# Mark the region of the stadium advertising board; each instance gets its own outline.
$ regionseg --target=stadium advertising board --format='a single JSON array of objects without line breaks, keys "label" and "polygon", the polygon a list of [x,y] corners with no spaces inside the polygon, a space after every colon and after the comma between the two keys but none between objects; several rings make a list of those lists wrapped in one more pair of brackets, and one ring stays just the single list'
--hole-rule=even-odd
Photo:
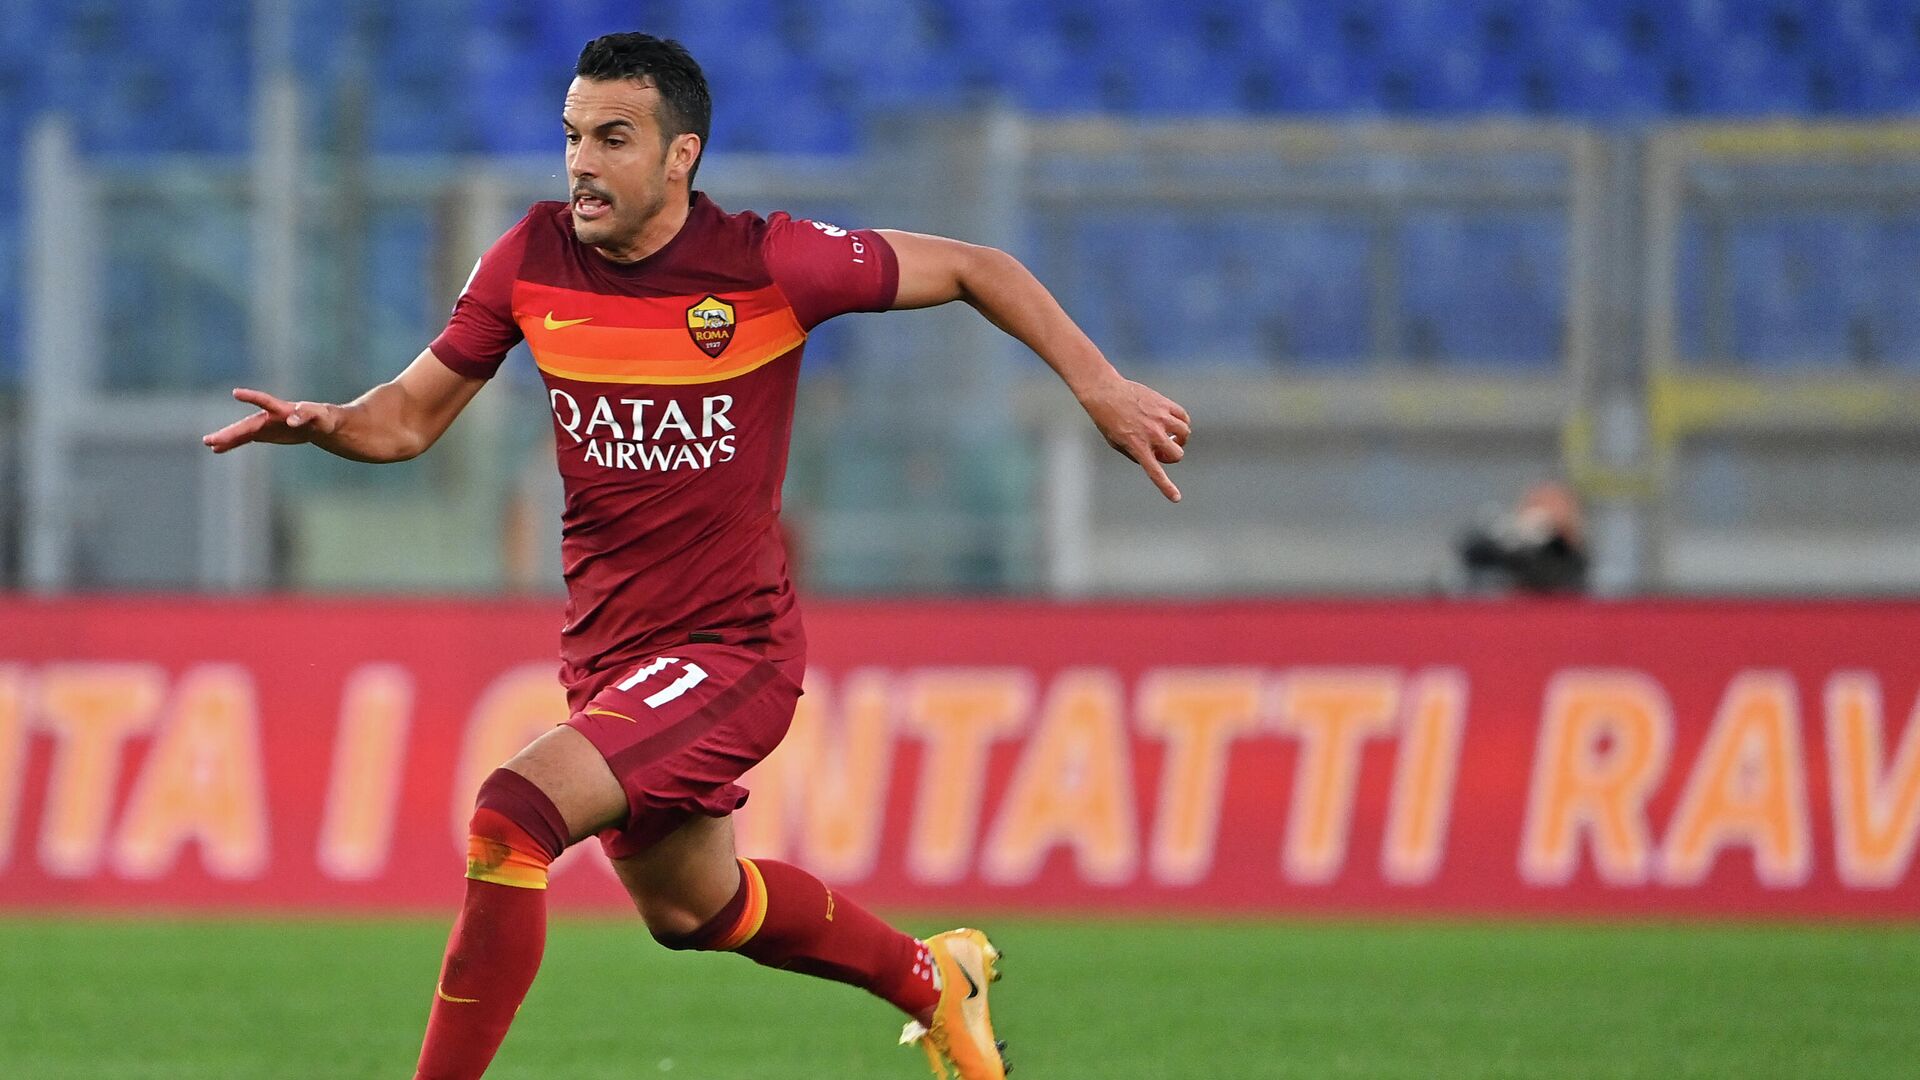
[{"label": "stadium advertising board", "polygon": [[[755,793],[738,820],[743,851],[799,861],[877,904],[965,909],[1920,916],[1920,605],[1819,603],[1381,603],[1210,605],[814,604],[807,694],[787,742],[744,781]],[[488,770],[564,714],[554,675],[554,604],[159,600],[0,602],[0,904],[16,907],[445,909],[456,901],[470,796]],[[595,844],[565,855],[552,896],[563,908],[617,910],[625,904]]]}]

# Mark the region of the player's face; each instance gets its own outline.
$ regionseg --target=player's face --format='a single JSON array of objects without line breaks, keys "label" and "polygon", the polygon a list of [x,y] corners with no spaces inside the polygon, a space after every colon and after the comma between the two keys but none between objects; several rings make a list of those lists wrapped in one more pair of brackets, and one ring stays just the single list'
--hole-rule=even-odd
[{"label": "player's face", "polygon": [[699,138],[685,133],[669,142],[663,138],[657,115],[661,97],[652,85],[629,80],[589,80],[576,78],[568,90],[563,111],[573,224],[578,239],[618,259],[640,240],[646,227],[667,203],[670,187],[685,185]]}]

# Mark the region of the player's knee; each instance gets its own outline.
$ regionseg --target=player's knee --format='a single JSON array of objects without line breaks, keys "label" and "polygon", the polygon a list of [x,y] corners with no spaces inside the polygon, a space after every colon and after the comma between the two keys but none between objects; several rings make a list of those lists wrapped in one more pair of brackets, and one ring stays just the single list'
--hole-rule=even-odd
[{"label": "player's knee", "polygon": [[710,891],[703,896],[670,892],[634,891],[635,904],[654,937],[667,948],[678,950],[735,951],[759,933],[767,912],[767,891],[762,876],[751,860],[739,859],[740,873],[737,886],[729,900],[715,908],[716,894]]},{"label": "player's knee", "polygon": [[710,916],[703,916],[682,904],[666,898],[650,899],[636,901],[636,907],[652,936],[664,947],[678,951],[687,950],[699,950],[711,948],[710,935],[701,933],[707,926]]},{"label": "player's knee", "polygon": [[483,782],[476,799],[476,807],[469,824],[467,878],[523,888],[546,888],[549,864],[567,847],[568,831],[563,818],[548,797],[530,781],[508,769],[497,769]]}]

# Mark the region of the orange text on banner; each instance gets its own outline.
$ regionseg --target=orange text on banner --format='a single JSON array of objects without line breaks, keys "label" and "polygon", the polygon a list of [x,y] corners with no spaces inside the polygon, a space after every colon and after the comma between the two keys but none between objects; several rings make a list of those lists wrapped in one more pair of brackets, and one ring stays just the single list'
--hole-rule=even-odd
[{"label": "orange text on banner", "polygon": [[1032,880],[1052,848],[1063,845],[1073,852],[1080,877],[1105,886],[1124,883],[1134,875],[1137,863],[1137,830],[1123,687],[1113,673],[1098,668],[1064,671],[1055,681],[1036,729],[1028,739],[986,847],[981,871],[990,882],[1024,883]]},{"label": "orange text on banner", "polygon": [[4,871],[9,862],[19,821],[26,759],[27,679],[25,672],[17,666],[0,665],[0,871]]},{"label": "orange text on banner", "polygon": [[123,814],[116,849],[116,865],[127,877],[149,879],[169,874],[186,844],[196,844],[208,874],[223,879],[257,878],[267,867],[269,847],[265,784],[260,756],[256,707],[251,677],[246,668],[228,664],[207,664],[188,670],[176,688],[166,724],[158,733]]},{"label": "orange text on banner", "polygon": [[912,677],[905,695],[904,720],[924,741],[907,861],[909,874],[918,882],[943,883],[961,879],[967,871],[982,810],[989,751],[994,743],[1017,732],[1026,721],[1033,695],[1031,675],[1020,669],[923,669]]},{"label": "orange text on banner", "polygon": [[1149,857],[1150,872],[1158,883],[1174,885],[1192,884],[1211,872],[1231,748],[1237,739],[1254,731],[1259,724],[1263,676],[1257,668],[1234,669],[1157,669],[1145,675],[1138,693],[1140,730],[1166,741]]},{"label": "orange text on banner", "polygon": [[1596,871],[1602,880],[1618,885],[1645,882],[1650,871],[1653,847],[1646,816],[1646,801],[1666,771],[1672,738],[1672,717],[1668,699],[1658,683],[1640,672],[1575,669],[1555,674],[1546,691],[1520,856],[1522,878],[1535,885],[1560,884],[1572,879],[1583,837],[1591,841]]},{"label": "orange text on banner", "polygon": [[1464,673],[1450,668],[1426,672],[1416,678],[1407,696],[1407,716],[1397,756],[1387,829],[1382,852],[1382,873],[1386,880],[1403,886],[1427,882],[1437,873],[1442,861],[1466,714],[1467,682]]},{"label": "orange text on banner", "polygon": [[1790,676],[1779,672],[1742,672],[1729,684],[1709,735],[1689,777],[1669,827],[1662,855],[1662,880],[1689,885],[1704,880],[1720,851],[1738,843],[1753,848],[1756,875],[1767,886],[1788,886],[1804,881],[1812,866],[1796,688]]},{"label": "orange text on banner", "polygon": [[353,671],[344,688],[317,854],[320,869],[335,880],[364,880],[377,877],[385,867],[401,792],[401,778],[413,693],[413,679],[405,668],[391,664],[368,664]]},{"label": "orange text on banner", "polygon": [[149,728],[165,699],[166,675],[157,665],[138,663],[73,663],[47,665],[38,679],[36,713],[39,724],[56,738],[56,750],[42,819],[39,852],[40,863],[51,874],[62,877],[90,876],[101,863],[114,800],[118,789],[125,740]]},{"label": "orange text on banner", "polygon": [[1351,831],[1355,791],[1364,741],[1393,731],[1401,686],[1397,671],[1357,668],[1353,669],[1299,669],[1284,676],[1277,692],[1275,726],[1298,736],[1301,742],[1282,862],[1289,880],[1316,885],[1331,881],[1342,868]]},{"label": "orange text on banner", "polygon": [[1836,869],[1841,879],[1852,887],[1889,888],[1899,884],[1911,866],[1920,829],[1920,697],[1916,701],[1891,762],[1885,759],[1884,716],[1879,682],[1871,674],[1844,671],[1833,676],[1826,691],[1827,745],[1836,852]]}]

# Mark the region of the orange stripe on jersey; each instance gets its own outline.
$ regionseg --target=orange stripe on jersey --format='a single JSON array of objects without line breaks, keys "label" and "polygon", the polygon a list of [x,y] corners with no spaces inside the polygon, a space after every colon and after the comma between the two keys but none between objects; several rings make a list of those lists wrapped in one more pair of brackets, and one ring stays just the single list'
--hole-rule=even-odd
[{"label": "orange stripe on jersey", "polygon": [[742,870],[743,886],[747,891],[747,898],[739,919],[726,935],[718,940],[712,948],[717,951],[733,951],[748,943],[758,932],[764,922],[767,911],[767,891],[763,876],[751,859],[739,858],[738,862]]},{"label": "orange stripe on jersey", "polygon": [[[517,322],[530,318],[544,329],[545,317],[550,313],[556,323],[569,323],[585,318],[591,321],[577,324],[580,330],[589,331],[610,327],[627,328],[675,329],[687,326],[686,312],[709,294],[705,293],[668,296],[638,297],[586,291],[520,280],[514,284],[512,303]],[[719,294],[735,311],[740,321],[788,309],[788,301],[776,286],[770,285],[755,289]],[[554,332],[570,338],[576,331],[571,327]]]},{"label": "orange stripe on jersey", "polygon": [[599,349],[586,341],[552,342],[553,335],[542,334],[546,342],[536,342],[532,333],[527,334],[537,365],[548,374],[579,381],[617,383],[704,383],[740,376],[776,359],[802,344],[807,336],[789,310],[736,324],[727,346],[719,356],[709,356],[696,345],[685,327],[676,330],[618,329],[606,331]]},{"label": "orange stripe on jersey", "polygon": [[628,359],[601,359],[534,352],[536,363],[545,373],[574,381],[625,384],[694,384],[720,381],[744,375],[789,353],[803,341],[803,337],[773,344],[754,352],[727,356],[703,362],[667,362],[650,364]]},{"label": "orange stripe on jersey", "polygon": [[[553,376],[583,382],[670,384],[705,383],[738,377],[778,358],[804,342],[806,334],[782,294],[773,285],[741,294],[640,298],[611,296],[522,282],[515,287],[515,316],[540,369]],[[713,356],[695,338],[695,327],[707,311],[724,313],[716,327],[699,326],[710,340],[716,335],[725,339]]]}]

